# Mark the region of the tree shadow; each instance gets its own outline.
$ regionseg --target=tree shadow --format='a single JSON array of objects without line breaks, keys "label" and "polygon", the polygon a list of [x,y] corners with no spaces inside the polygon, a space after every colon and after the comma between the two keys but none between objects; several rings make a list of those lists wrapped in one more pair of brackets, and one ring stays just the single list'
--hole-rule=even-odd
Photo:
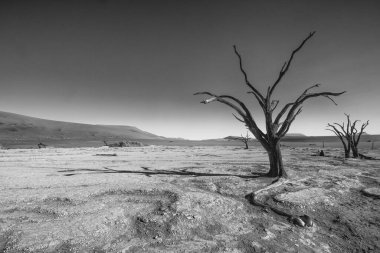
[{"label": "tree shadow", "polygon": [[[267,173],[257,172],[250,175],[231,174],[223,173],[207,173],[188,171],[186,169],[174,170],[152,170],[147,167],[141,167],[144,171],[126,170],[114,170],[107,167],[103,167],[103,169],[73,169],[61,170],[57,172],[67,173],[63,176],[70,176],[86,174],[110,174],[114,173],[121,174],[137,174],[144,175],[148,177],[155,175],[170,175],[181,176],[204,177],[213,177],[228,176],[232,176],[241,178],[245,179],[249,179],[262,177],[266,177]],[[89,172],[87,173],[80,173],[82,172]]]}]

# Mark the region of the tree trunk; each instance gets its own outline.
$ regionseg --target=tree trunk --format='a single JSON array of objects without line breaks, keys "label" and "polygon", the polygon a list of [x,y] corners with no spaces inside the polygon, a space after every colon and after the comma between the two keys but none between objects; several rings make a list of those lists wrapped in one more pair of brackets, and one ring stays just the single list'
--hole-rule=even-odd
[{"label": "tree trunk", "polygon": [[345,149],[345,158],[349,158],[350,156],[350,150]]},{"label": "tree trunk", "polygon": [[272,177],[287,177],[287,175],[283,166],[282,159],[282,157],[280,147],[280,143],[278,143],[276,144],[271,146],[267,151],[269,157],[270,165],[270,169],[267,175],[267,176]]},{"label": "tree trunk", "polygon": [[350,156],[351,149],[353,148],[350,141],[348,140],[347,139],[347,143],[348,141],[347,146],[343,140],[342,141],[344,146],[345,154],[345,158],[349,158]]},{"label": "tree trunk", "polygon": [[248,146],[248,142],[245,142],[245,147],[246,145],[245,149],[246,149],[250,148]]},{"label": "tree trunk", "polygon": [[357,146],[353,145],[352,148],[353,159],[354,158],[358,158],[359,156],[359,154]]}]

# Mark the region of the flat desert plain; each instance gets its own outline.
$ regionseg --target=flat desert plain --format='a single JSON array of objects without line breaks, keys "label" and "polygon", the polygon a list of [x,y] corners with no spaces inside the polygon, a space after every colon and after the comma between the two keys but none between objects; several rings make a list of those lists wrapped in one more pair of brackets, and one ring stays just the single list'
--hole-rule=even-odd
[{"label": "flat desert plain", "polygon": [[[269,168],[267,155],[261,147],[253,147],[245,151],[242,147],[200,146],[147,146],[123,148],[61,148],[0,150],[0,252],[380,252],[380,160],[343,159],[341,148],[326,148],[324,157],[316,156],[317,147],[283,147],[283,161],[290,178],[261,193],[260,199],[268,205],[296,215],[307,214],[314,219],[313,227],[300,227],[268,208],[252,205],[245,196],[269,185],[274,180],[262,176]],[[380,150],[368,150],[366,154],[380,159]]]}]

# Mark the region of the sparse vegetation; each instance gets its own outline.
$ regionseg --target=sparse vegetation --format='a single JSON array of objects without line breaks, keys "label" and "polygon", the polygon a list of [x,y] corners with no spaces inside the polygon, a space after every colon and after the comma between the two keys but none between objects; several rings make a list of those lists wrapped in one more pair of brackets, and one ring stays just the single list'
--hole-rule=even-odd
[{"label": "sparse vegetation", "polygon": [[297,116],[301,113],[301,105],[308,99],[322,96],[330,99],[335,104],[336,104],[331,97],[343,94],[345,92],[317,92],[313,93],[309,90],[320,86],[320,84],[315,84],[303,91],[299,97],[294,101],[286,104],[273,119],[273,114],[279,104],[279,100],[272,98],[274,92],[280,82],[288,71],[297,52],[299,52],[304,45],[316,32],[312,32],[307,36],[295,50],[293,50],[288,60],[283,65],[273,85],[268,87],[266,95],[262,93],[248,80],[248,76],[243,66],[242,58],[235,45],[234,51],[239,60],[239,66],[244,78],[245,84],[251,89],[248,93],[253,95],[259,104],[265,116],[265,125],[266,131],[262,131],[258,126],[249,109],[241,100],[229,95],[219,95],[209,92],[198,92],[193,95],[207,95],[211,97],[201,102],[206,104],[217,101],[226,105],[235,110],[239,116],[233,115],[237,120],[245,124],[248,129],[260,143],[268,153],[270,164],[270,169],[267,176],[272,177],[288,177],[283,165],[280,147],[280,142],[287,132]]},{"label": "sparse vegetation", "polygon": [[141,142],[135,141],[129,141],[131,140],[125,141],[121,141],[114,143],[106,143],[108,142],[104,140],[104,142],[105,146],[112,147],[139,147],[144,146]]}]

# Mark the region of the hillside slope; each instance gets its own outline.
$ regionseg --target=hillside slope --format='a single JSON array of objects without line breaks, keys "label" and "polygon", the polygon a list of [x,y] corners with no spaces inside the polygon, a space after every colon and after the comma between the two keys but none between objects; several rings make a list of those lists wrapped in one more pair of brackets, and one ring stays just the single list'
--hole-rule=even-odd
[{"label": "hillside slope", "polygon": [[0,112],[0,141],[15,140],[25,141],[60,140],[98,140],[111,139],[148,140],[160,140],[165,138],[143,131],[135,127],[129,126],[120,126],[98,125],[85,124],[48,120],[21,115],[7,112]]}]

